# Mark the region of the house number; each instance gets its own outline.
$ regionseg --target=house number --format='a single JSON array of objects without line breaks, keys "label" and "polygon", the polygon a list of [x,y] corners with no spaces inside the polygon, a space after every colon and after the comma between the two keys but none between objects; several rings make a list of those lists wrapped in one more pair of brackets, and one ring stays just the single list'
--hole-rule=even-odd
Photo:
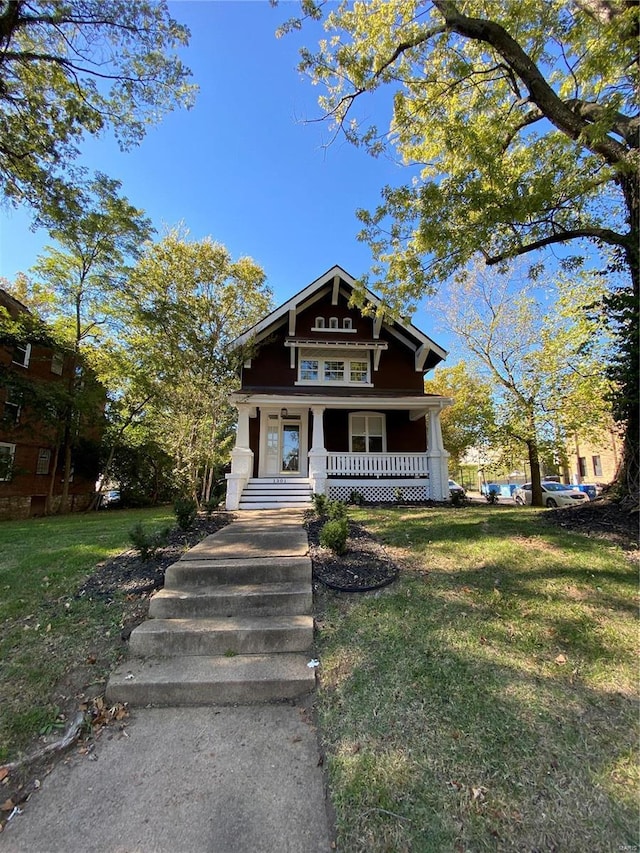
[{"label": "house number", "polygon": [[287,479],[283,478],[274,478],[273,481],[273,483],[285,483]]}]

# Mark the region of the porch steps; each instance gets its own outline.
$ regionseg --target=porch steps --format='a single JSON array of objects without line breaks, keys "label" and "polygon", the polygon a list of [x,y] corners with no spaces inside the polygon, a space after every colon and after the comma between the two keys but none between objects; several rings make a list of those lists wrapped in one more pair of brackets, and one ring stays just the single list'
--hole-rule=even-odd
[{"label": "porch steps", "polygon": [[135,705],[170,705],[247,704],[294,699],[315,689],[315,672],[306,665],[312,655],[313,637],[311,566],[301,512],[285,511],[249,513],[201,542],[165,571],[165,588],[157,592],[150,601],[149,619],[132,631],[128,659],[112,673],[105,692],[108,702],[125,702]]},{"label": "porch steps", "polygon": [[251,478],[242,493],[239,504],[239,510],[290,508],[307,508],[311,506],[311,486],[308,478],[290,477],[264,477],[262,478]]}]

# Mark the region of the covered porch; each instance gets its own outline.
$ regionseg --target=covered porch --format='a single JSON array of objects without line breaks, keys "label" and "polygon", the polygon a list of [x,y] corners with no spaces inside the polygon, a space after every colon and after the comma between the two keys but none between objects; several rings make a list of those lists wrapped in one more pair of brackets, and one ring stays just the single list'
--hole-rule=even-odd
[{"label": "covered porch", "polygon": [[391,500],[445,500],[449,498],[447,465],[448,455],[443,446],[439,412],[451,402],[439,396],[357,396],[279,395],[235,393],[230,400],[238,411],[238,422],[231,471],[227,476],[227,510],[239,509],[243,491],[251,479],[267,487],[271,481],[275,491],[283,479],[300,478],[308,481],[311,492],[325,494],[332,499],[349,500],[356,493],[366,501]]}]

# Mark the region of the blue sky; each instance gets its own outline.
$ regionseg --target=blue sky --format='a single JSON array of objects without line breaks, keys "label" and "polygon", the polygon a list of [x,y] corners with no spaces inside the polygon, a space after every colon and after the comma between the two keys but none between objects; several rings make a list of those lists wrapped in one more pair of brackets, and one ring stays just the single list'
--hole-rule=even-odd
[{"label": "blue sky", "polygon": [[[274,10],[266,0],[179,1],[171,4],[172,15],[191,29],[191,42],[183,57],[200,89],[195,108],[172,113],[148,133],[141,145],[124,155],[110,137],[84,141],[82,164],[122,181],[124,194],[150,217],[158,232],[182,222],[195,240],[208,236],[226,246],[234,258],[248,254],[263,267],[279,304],[337,263],[356,277],[366,272],[372,262],[368,247],[355,239],[360,226],[354,213],[358,207],[372,208],[378,203],[382,186],[407,179],[401,168],[384,158],[374,159],[340,139],[326,146],[331,134],[326,123],[308,121],[321,115],[316,99],[321,92],[296,70],[300,45],[314,46],[320,33],[318,26],[276,40],[275,28],[299,8],[297,4],[284,2]],[[29,210],[1,210],[0,275],[12,279],[18,271],[27,271],[49,240],[45,233],[31,233]],[[424,311],[416,313],[414,323],[447,346]]]}]

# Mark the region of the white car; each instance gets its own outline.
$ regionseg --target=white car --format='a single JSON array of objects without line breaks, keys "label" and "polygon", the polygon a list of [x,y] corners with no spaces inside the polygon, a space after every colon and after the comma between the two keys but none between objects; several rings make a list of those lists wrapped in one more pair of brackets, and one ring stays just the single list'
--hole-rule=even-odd
[{"label": "white car", "polygon": [[[554,482],[541,482],[543,505],[549,508],[567,506],[574,506],[581,502],[589,501],[588,495],[575,487]],[[532,483],[527,483],[522,486],[514,490],[513,497],[517,505],[531,505],[532,501]]]}]

